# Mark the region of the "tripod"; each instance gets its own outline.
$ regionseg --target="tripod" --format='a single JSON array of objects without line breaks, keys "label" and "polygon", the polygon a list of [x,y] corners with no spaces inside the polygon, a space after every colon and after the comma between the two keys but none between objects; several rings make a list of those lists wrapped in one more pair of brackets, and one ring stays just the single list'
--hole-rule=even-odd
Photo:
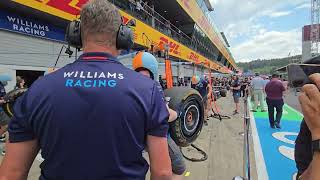
[{"label": "tripod", "polygon": [[[211,98],[209,98],[209,102],[211,103],[209,103],[212,113],[214,114],[212,114],[208,117],[212,117],[216,119],[220,120],[221,123],[222,119],[231,119],[231,117],[226,115],[221,115],[218,108],[215,100],[215,96],[212,94],[213,92],[211,94]],[[213,108],[212,104],[213,102],[214,106]],[[214,109],[215,107],[215,111]]]}]

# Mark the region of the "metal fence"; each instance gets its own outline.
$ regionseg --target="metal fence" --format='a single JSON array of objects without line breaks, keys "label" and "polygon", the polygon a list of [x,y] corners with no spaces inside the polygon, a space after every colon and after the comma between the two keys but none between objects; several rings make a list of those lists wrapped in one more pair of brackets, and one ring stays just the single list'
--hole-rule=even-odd
[{"label": "metal fence", "polygon": [[248,94],[245,94],[247,95],[243,98],[244,100],[244,120],[243,125],[244,129],[243,138],[244,136],[243,143],[244,141],[243,148],[243,172],[242,176],[237,176],[232,179],[235,180],[251,180],[251,172],[250,153],[250,138],[249,140],[250,134],[250,118],[248,102]]},{"label": "metal fence", "polygon": [[250,119],[248,103],[248,97],[245,97],[244,100],[244,137],[243,156],[243,175],[246,180],[251,180],[251,171],[250,154],[250,142],[249,138],[250,134]]}]

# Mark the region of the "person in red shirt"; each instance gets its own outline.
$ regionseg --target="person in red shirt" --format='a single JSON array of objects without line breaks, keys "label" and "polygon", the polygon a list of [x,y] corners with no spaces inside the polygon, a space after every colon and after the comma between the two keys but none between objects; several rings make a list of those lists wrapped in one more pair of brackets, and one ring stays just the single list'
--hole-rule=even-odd
[{"label": "person in red shirt", "polygon": [[[265,87],[266,96],[266,101],[268,106],[268,110],[270,126],[271,128],[275,128],[275,127],[279,129],[281,128],[280,124],[280,120],[281,120],[284,102],[283,97],[283,92],[285,91],[285,87],[284,87],[282,82],[279,79],[279,75],[277,74],[273,74],[272,77],[271,81],[267,83]],[[276,120],[274,120],[274,109],[275,107],[277,112],[276,115]]]}]

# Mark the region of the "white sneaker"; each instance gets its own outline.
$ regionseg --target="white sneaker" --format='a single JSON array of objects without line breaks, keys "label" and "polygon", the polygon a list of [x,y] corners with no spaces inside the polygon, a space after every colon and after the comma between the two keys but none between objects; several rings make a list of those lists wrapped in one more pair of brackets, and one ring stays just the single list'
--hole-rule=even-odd
[{"label": "white sneaker", "polygon": [[1,155],[4,156],[5,156],[6,153],[5,150],[2,150]]}]

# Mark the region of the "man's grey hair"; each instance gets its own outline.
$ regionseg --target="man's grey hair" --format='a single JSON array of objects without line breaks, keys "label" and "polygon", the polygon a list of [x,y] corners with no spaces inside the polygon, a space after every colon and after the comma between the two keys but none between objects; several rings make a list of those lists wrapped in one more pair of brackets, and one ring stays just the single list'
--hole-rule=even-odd
[{"label": "man's grey hair", "polygon": [[91,0],[82,7],[81,14],[81,21],[82,39],[85,40],[87,36],[96,35],[102,36],[105,35],[111,40],[106,42],[105,39],[97,39],[97,43],[102,43],[106,45],[111,47],[116,45],[116,41],[117,33],[122,22],[120,13],[115,6],[106,0]]}]

